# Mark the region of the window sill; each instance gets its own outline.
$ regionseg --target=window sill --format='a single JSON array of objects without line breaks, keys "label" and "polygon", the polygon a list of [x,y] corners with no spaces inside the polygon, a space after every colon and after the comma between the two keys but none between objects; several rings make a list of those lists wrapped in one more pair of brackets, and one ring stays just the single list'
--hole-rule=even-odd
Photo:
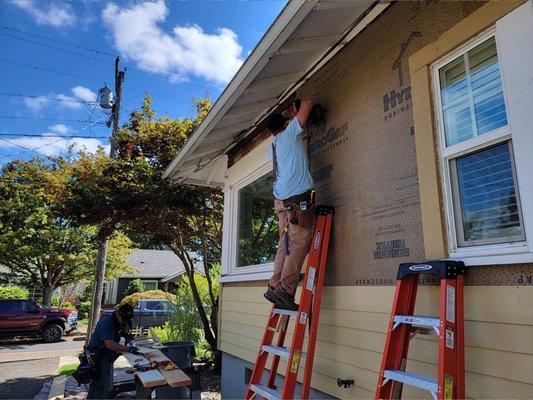
[{"label": "window sill", "polygon": [[219,280],[220,283],[238,282],[251,281],[258,281],[269,280],[272,275],[272,271],[266,272],[254,272],[235,274],[228,275],[222,276]]},{"label": "window sill", "polygon": [[509,264],[528,263],[533,262],[533,253],[530,249],[527,242],[487,246],[474,246],[467,248],[460,248],[450,252],[449,259],[463,261],[468,266],[475,266],[494,265]]}]

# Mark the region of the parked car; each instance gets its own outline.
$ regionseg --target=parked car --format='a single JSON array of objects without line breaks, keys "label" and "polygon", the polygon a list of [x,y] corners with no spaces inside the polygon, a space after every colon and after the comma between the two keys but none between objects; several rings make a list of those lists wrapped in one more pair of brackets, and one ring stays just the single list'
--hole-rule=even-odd
[{"label": "parked car", "polygon": [[[137,327],[141,326],[147,328],[162,325],[168,318],[175,309],[176,305],[172,302],[164,299],[141,299],[134,309],[133,327]],[[115,309],[108,308],[101,310],[101,315],[112,313]]]},{"label": "parked car", "polygon": [[76,310],[51,308],[41,306],[33,300],[24,300],[0,300],[0,337],[3,338],[19,336],[40,336],[44,342],[56,342],[60,340],[64,333],[68,333],[76,329],[78,313]]}]

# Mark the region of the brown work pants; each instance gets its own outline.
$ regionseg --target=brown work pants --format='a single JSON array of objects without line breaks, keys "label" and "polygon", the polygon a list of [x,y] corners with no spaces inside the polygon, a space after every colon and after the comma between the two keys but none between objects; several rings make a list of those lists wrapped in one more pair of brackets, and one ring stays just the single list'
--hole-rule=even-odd
[{"label": "brown work pants", "polygon": [[[306,211],[308,217],[312,218],[312,223],[308,222],[302,226],[298,224],[294,224],[289,221],[289,213],[282,210],[284,207],[283,201],[275,199],[274,206],[278,217],[279,227],[279,238],[278,247],[274,263],[274,272],[269,282],[270,286],[275,287],[280,284],[284,290],[291,294],[294,294],[298,285],[302,265],[309,250],[310,243],[312,239],[314,223],[314,206]],[[285,237],[285,227],[288,227],[289,233],[289,255],[286,254]]]}]

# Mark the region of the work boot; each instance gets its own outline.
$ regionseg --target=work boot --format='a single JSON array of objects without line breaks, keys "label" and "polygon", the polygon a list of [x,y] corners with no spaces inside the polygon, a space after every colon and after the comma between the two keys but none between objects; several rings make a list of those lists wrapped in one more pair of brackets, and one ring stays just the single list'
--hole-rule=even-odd
[{"label": "work boot", "polygon": [[279,301],[275,294],[274,293],[274,289],[272,286],[268,285],[267,291],[262,295],[265,296],[265,300],[266,299],[277,306],[279,302]]},{"label": "work boot", "polygon": [[295,296],[285,291],[281,285],[278,285],[273,291],[274,297],[277,298],[279,303],[280,303],[279,308],[293,311],[297,311],[299,306],[294,301]]}]

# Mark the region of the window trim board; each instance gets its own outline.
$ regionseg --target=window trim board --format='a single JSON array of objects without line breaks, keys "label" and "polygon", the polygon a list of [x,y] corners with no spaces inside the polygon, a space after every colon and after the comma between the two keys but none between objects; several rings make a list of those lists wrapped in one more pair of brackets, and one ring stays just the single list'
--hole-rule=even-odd
[{"label": "window trim board", "polygon": [[268,139],[260,144],[228,170],[224,192],[225,198],[223,245],[223,265],[221,282],[269,279],[264,277],[272,272],[274,268],[273,262],[257,265],[237,267],[238,239],[237,241],[238,229],[239,197],[239,190],[255,180],[268,173],[272,169],[270,160],[268,156],[268,149],[272,140]]},{"label": "window trim board", "polygon": [[[507,125],[498,129],[486,135],[477,135],[470,139],[451,146],[447,147],[444,122],[439,69],[445,66],[491,38],[494,37],[498,56],[501,52],[496,33],[496,26],[491,26],[437,61],[429,67],[430,73],[433,105],[433,115],[435,119],[435,132],[437,136],[437,153],[439,169],[441,174],[440,178],[444,207],[446,234],[449,255],[461,255],[482,256],[486,254],[486,245],[465,246],[470,250],[465,253],[459,243],[459,234],[457,225],[458,217],[455,208],[458,202],[453,197],[454,190],[450,168],[452,159],[474,152],[511,139],[511,124],[508,111],[508,104],[500,59],[498,60],[502,84],[504,103],[506,107]],[[514,246],[515,242],[499,243],[496,248],[501,252],[509,254],[503,249],[507,248],[517,250]],[[522,211],[520,217],[523,231],[525,229]],[[525,232],[523,232],[524,239],[523,243],[527,240]],[[517,184],[517,200],[519,191]],[[517,179],[515,169],[515,184]],[[513,151],[512,144],[509,151]],[[515,155],[511,154],[512,159]]]}]

